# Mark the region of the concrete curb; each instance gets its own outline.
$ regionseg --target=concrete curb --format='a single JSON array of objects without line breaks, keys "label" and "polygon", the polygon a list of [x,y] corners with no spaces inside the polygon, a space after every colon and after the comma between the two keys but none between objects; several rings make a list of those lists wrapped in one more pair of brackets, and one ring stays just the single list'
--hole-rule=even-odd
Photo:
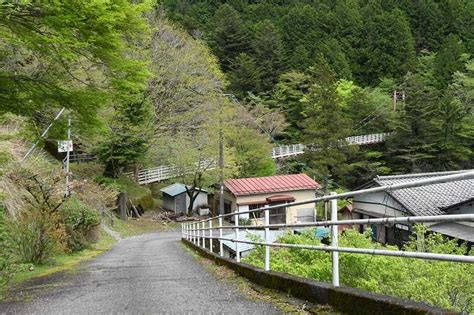
[{"label": "concrete curb", "polygon": [[358,289],[343,287],[334,287],[328,283],[316,281],[283,273],[271,271],[265,271],[254,266],[243,263],[238,263],[231,259],[221,257],[197,246],[188,240],[182,239],[183,243],[192,249],[196,251],[202,256],[212,260],[217,264],[225,266],[233,270],[241,276],[246,278],[253,282],[265,287],[288,293],[298,298],[306,300],[319,304],[328,304],[337,310],[345,313],[354,314],[430,314],[456,314],[456,312],[428,305],[429,304],[406,300],[386,295],[378,294]]}]

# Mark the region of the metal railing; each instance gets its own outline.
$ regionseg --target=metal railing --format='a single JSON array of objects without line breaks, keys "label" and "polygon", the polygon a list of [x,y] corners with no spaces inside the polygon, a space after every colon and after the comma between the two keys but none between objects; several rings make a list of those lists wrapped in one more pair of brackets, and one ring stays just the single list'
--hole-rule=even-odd
[{"label": "metal railing", "polygon": [[[192,172],[192,169],[186,169],[179,167],[175,165],[165,165],[152,168],[139,170],[138,175],[138,183],[142,185],[162,181],[167,179],[181,176]],[[195,164],[196,164],[195,168],[199,168],[207,170],[213,169],[217,166],[215,160],[211,159],[207,159]],[[134,176],[134,172],[128,172],[123,175]]]},{"label": "metal railing", "polygon": [[[375,133],[377,134],[372,134],[353,136],[348,137],[344,139],[349,145],[364,145],[373,144],[377,143],[384,142],[391,133]],[[288,157],[303,154],[306,148],[305,144],[293,144],[289,145],[284,145],[272,148],[272,158],[274,159]]]},{"label": "metal railing", "polygon": [[[139,170],[138,175],[138,184],[148,184],[165,180],[183,175],[183,170],[174,165],[163,165],[161,166]],[[306,146],[302,144],[294,144],[290,145],[285,145],[272,148],[271,157],[275,159],[294,156],[304,153]],[[348,137],[344,140],[350,145],[363,145],[383,142],[390,133],[380,133],[376,134],[372,134]],[[124,175],[134,176],[133,172],[129,172]],[[207,169],[214,168],[215,166]]]},{"label": "metal railing", "polygon": [[[468,263],[474,263],[474,256],[405,251],[364,248],[338,247],[338,225],[408,223],[453,222],[467,221],[474,222],[474,214],[448,215],[408,217],[398,217],[346,220],[337,221],[337,200],[367,194],[385,191],[390,191],[427,185],[474,178],[474,170],[415,181],[365,189],[337,194],[333,192],[329,195],[303,201],[264,207],[251,210],[234,212],[221,215],[197,222],[187,222],[182,224],[182,238],[192,242],[199,247],[206,249],[206,240],[209,240],[209,251],[213,252],[213,240],[219,241],[219,255],[224,257],[223,241],[232,241],[235,245],[235,260],[240,263],[239,243],[264,246],[265,251],[264,258],[264,267],[265,271],[270,271],[270,247],[277,247],[324,251],[332,252],[332,282],[334,286],[339,286],[339,252],[388,256]],[[312,204],[322,201],[330,201],[331,207],[331,220],[327,221],[287,224],[269,224],[270,210],[278,208],[307,204]],[[331,246],[321,245],[317,246],[313,245],[297,244],[273,243],[269,241],[270,228],[298,228],[299,227],[331,226]],[[264,211],[264,225],[239,226],[239,217],[244,214],[254,213],[260,211]],[[240,229],[253,230],[264,229],[264,241],[243,240],[240,236]],[[234,225],[226,226],[222,224],[225,217],[234,217]],[[233,230],[235,234],[234,238],[223,237],[223,230]],[[213,227],[212,222],[218,220],[218,227]],[[217,229],[218,236],[213,235]]]}]

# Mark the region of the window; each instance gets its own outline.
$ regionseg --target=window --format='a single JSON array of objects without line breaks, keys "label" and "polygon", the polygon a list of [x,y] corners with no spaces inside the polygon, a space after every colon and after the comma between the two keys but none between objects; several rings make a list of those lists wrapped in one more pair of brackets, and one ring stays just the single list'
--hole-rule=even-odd
[{"label": "window", "polygon": [[227,214],[232,212],[231,209],[231,204],[232,206],[231,202],[230,202],[226,200],[224,202],[224,213]]},{"label": "window", "polygon": [[[264,216],[264,211],[263,210],[259,211],[250,213],[250,218],[263,218]],[[266,204],[253,204],[249,205],[249,210],[252,210],[265,207]]]}]

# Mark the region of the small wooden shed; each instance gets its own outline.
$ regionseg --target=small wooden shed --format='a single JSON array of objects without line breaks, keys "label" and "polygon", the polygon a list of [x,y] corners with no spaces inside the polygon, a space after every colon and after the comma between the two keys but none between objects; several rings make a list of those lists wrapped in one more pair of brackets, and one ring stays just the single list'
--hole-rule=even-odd
[{"label": "small wooden shed", "polygon": [[[160,190],[163,195],[163,208],[169,211],[173,211],[176,213],[186,213],[187,210],[190,203],[190,199],[186,192],[186,185],[179,183],[175,183]],[[194,203],[193,207],[193,211],[197,211],[200,206],[208,204],[208,191],[201,189]]]}]

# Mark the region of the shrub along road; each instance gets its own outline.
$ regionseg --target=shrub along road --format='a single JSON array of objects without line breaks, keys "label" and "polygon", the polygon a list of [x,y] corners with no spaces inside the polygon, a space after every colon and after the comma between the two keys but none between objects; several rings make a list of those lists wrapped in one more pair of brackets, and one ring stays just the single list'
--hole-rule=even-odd
[{"label": "shrub along road", "polygon": [[225,281],[216,280],[211,273],[193,259],[191,255],[180,244],[178,232],[164,232],[143,235],[122,240],[110,251],[83,265],[77,274],[58,275],[39,282],[34,281],[22,291],[32,295],[22,301],[0,303],[0,313],[42,314],[59,313],[120,313],[195,312],[252,313],[282,313],[269,303],[253,301],[244,296],[231,284]]}]

